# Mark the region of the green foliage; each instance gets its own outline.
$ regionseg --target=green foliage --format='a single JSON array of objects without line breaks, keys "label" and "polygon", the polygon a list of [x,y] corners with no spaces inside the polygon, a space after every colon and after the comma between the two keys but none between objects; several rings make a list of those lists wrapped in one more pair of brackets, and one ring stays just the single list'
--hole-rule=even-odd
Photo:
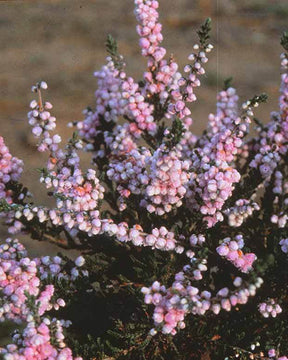
[{"label": "green foliage", "polygon": [[263,93],[259,95],[256,95],[248,101],[251,103],[248,105],[253,107],[258,104],[267,102],[268,96],[267,94]]},{"label": "green foliage", "polygon": [[109,55],[112,55],[110,56],[114,57],[118,56],[118,47],[117,42],[110,33],[107,37],[106,44],[106,49]]},{"label": "green foliage", "polygon": [[171,149],[179,143],[183,136],[185,130],[184,126],[182,122],[179,118],[177,118],[173,121],[171,129],[169,131],[168,135],[166,136],[167,140],[165,142],[166,146],[170,149]]},{"label": "green foliage", "polygon": [[212,28],[211,25],[211,18],[207,18],[200,28],[197,32],[201,46],[204,48],[208,45],[208,42],[210,38],[210,33]]},{"label": "green foliage", "polygon": [[287,32],[283,32],[280,42],[281,46],[287,51],[288,51],[288,32],[286,31]]},{"label": "green foliage", "polygon": [[225,91],[230,87],[232,86],[233,77],[230,77],[226,79],[225,78],[224,83],[223,90],[225,90]]},{"label": "green foliage", "polygon": [[5,213],[9,211],[11,211],[11,205],[9,205],[5,199],[0,199],[0,212],[4,212]]},{"label": "green foliage", "polygon": [[110,33],[107,37],[106,44],[106,49],[108,53],[111,57],[114,63],[116,68],[121,69],[122,69],[123,65],[123,58],[118,52],[118,46],[117,42]]},{"label": "green foliage", "polygon": [[[242,233],[251,240],[247,245],[253,251],[257,246],[259,257],[264,260],[256,262],[256,274],[243,276],[250,282],[255,276],[263,275],[270,280],[246,305],[240,305],[230,312],[223,312],[217,316],[210,314],[200,317],[191,315],[187,317],[186,328],[173,337],[161,334],[151,337],[148,332],[153,326],[151,309],[144,304],[140,290],[143,285],[150,284],[156,279],[168,285],[172,283],[174,275],[183,265],[183,258],[156,250],[134,247],[127,244],[113,243],[112,239],[103,236],[92,239],[93,247],[90,255],[85,256],[90,275],[85,285],[79,283],[76,294],[70,299],[69,310],[61,309],[61,317],[73,319],[72,332],[69,342],[76,354],[80,354],[87,360],[97,359],[132,360],[136,359],[151,360],[199,360],[206,354],[210,354],[211,359],[220,360],[227,356],[233,360],[238,353],[243,359],[248,359],[252,352],[251,345],[259,342],[263,351],[263,345],[275,338],[285,337],[288,325],[285,321],[285,313],[276,321],[265,319],[258,313],[257,306],[265,293],[278,298],[283,297],[278,289],[283,288],[283,296],[288,281],[284,254],[275,256],[265,244],[262,223],[257,221],[252,217],[251,222],[237,229],[237,233]],[[204,282],[212,289],[221,287],[224,281],[227,285],[233,280],[230,275],[232,265],[228,263],[219,266],[219,257],[215,253],[201,254],[207,258],[211,269],[205,276]],[[207,232],[207,243],[216,245],[215,240],[231,235],[235,229],[225,230],[217,226]],[[280,236],[271,231],[266,243],[272,245]],[[281,354],[287,351],[287,343],[281,341]],[[212,271],[215,267],[219,268],[217,273]],[[284,234],[288,230],[282,230]],[[268,289],[269,284],[273,285]]]}]

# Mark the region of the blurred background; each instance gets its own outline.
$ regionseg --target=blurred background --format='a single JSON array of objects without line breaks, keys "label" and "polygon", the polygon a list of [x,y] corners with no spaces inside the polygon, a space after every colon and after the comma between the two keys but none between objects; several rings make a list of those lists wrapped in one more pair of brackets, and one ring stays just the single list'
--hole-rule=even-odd
[{"label": "blurred background", "polygon": [[[124,55],[127,65],[127,72],[139,80],[145,68],[146,60],[141,57],[138,45],[138,37],[135,30],[136,22],[133,14],[134,0],[24,0],[20,1],[2,0],[0,4],[0,45],[1,49],[0,66],[0,132],[13,155],[23,159],[26,164],[22,180],[32,191],[38,203],[47,203],[44,189],[39,183],[36,168],[43,167],[46,157],[36,152],[34,140],[30,134],[26,114],[33,95],[29,89],[39,80],[45,80],[49,87],[44,96],[54,105],[53,113],[57,117],[58,131],[65,140],[71,133],[71,129],[67,129],[67,122],[82,119],[82,110],[88,105],[93,105],[96,83],[92,73],[104,64],[106,55],[105,44],[107,34],[111,33],[118,41],[120,53]],[[207,74],[202,79],[203,86],[197,90],[198,101],[191,106],[195,132],[199,133],[205,126],[208,114],[215,111],[215,102],[217,91],[221,89],[225,78],[233,76],[233,85],[237,88],[242,101],[262,92],[269,94],[269,101],[257,110],[257,116],[264,121],[268,121],[270,111],[277,108],[280,68],[279,56],[281,52],[279,41],[282,31],[287,30],[288,1],[282,0],[160,0],[160,21],[163,25],[164,43],[168,54],[173,53],[182,69],[197,37],[195,32],[201,23],[208,17],[212,18],[212,42],[215,46],[207,66]],[[58,249],[48,244],[31,242],[24,238],[24,243],[33,254],[48,252],[54,255]],[[5,239],[5,230],[2,226],[0,230],[1,239]],[[86,158],[85,163],[90,164]]]}]

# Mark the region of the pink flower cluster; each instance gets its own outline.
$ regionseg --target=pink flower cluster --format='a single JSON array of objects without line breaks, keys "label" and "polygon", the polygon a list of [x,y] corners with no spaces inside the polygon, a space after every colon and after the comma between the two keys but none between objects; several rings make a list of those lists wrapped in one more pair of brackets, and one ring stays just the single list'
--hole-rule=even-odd
[{"label": "pink flower cluster", "polygon": [[143,148],[139,150],[137,149],[133,149],[128,153],[123,155],[123,157],[119,157],[114,160],[112,156],[107,173],[108,178],[117,184],[117,190],[121,195],[119,199],[120,204],[119,208],[122,212],[127,206],[124,200],[129,197],[131,193],[136,195],[140,195],[143,191],[143,187],[148,184],[148,177],[146,171],[146,166],[145,162],[151,155],[149,149]]},{"label": "pink flower cluster", "polygon": [[236,235],[234,240],[228,237],[223,240],[221,244],[217,247],[216,251],[217,251],[219,255],[225,258],[229,261],[236,267],[243,272],[246,273],[252,269],[253,262],[255,261],[257,257],[254,253],[245,253],[241,250],[244,246],[244,240],[242,235]]},{"label": "pink flower cluster", "polygon": [[287,142],[288,140],[288,85],[287,63],[286,54],[281,55],[282,61],[282,66],[285,73],[282,74],[281,79],[280,97],[279,102],[280,110],[279,114],[274,112],[271,114],[272,120],[268,125],[263,128],[260,128],[259,138],[255,146],[256,155],[249,165],[254,168],[259,168],[263,178],[269,180],[281,158],[281,156],[287,156],[288,148]]},{"label": "pink flower cluster", "polygon": [[208,60],[205,54],[212,50],[213,46],[209,44],[207,47],[201,47],[196,43],[193,48],[198,52],[192,53],[188,56],[188,60],[192,62],[192,64],[188,64],[184,67],[184,71],[187,77],[178,76],[177,82],[172,88],[171,96],[172,98],[168,108],[169,115],[167,116],[168,118],[172,115],[177,115],[181,119],[185,119],[184,124],[188,121],[189,124],[192,120],[191,118],[187,118],[191,113],[190,109],[187,107],[186,103],[190,103],[196,101],[196,96],[194,92],[194,88],[200,86],[200,81],[197,76],[205,74],[205,71],[203,66]]},{"label": "pink flower cluster", "polygon": [[154,64],[159,62],[164,57],[166,53],[165,49],[159,46],[159,43],[163,40],[163,36],[161,32],[162,26],[158,21],[159,15],[157,11],[159,5],[158,1],[154,0],[135,0],[135,12],[136,18],[139,23],[137,26],[137,31],[140,37],[141,37],[139,43],[142,49],[142,56],[148,56],[154,60]]},{"label": "pink flower cluster", "polygon": [[[36,137],[40,137],[40,145],[47,144],[46,150],[50,153],[47,172],[44,171],[40,180],[45,184],[48,189],[54,188],[53,193],[56,199],[57,209],[49,209],[42,207],[38,207],[27,205],[18,208],[15,217],[18,221],[24,217],[28,222],[35,218],[41,223],[49,221],[55,226],[64,225],[68,231],[85,231],[89,236],[104,233],[114,236],[120,241],[130,241],[136,245],[147,246],[164,250],[175,250],[179,252],[183,251],[182,246],[178,245],[173,233],[169,231],[164,227],[152,229],[150,234],[145,233],[140,225],[136,224],[131,228],[124,222],[116,224],[110,219],[101,219],[98,207],[98,200],[103,198],[104,190],[96,176],[96,171],[89,168],[85,176],[79,168],[79,157],[76,151],[81,147],[81,143],[77,140],[70,142],[64,151],[52,140],[60,135],[50,135],[50,129],[45,128],[46,124],[43,120],[41,106],[32,104],[37,111],[32,126],[45,129]],[[116,183],[119,179],[119,192],[122,197],[127,197],[129,191],[138,192],[137,188],[138,184],[148,182],[146,172],[135,170],[135,157],[136,153],[126,153],[125,143],[122,154],[131,157],[127,162],[127,174],[128,186],[123,187],[125,175],[123,164],[116,160],[115,166],[111,165],[110,172],[108,169],[108,176],[115,177]],[[173,156],[175,170],[171,172],[171,179],[179,188],[179,180],[183,179],[182,170],[177,168],[184,163]],[[34,86],[42,101],[41,91],[41,83]],[[118,142],[117,135],[115,139],[119,145],[125,141],[125,137],[121,137]],[[148,153],[144,153],[141,159],[146,162]],[[48,114],[45,121],[49,121],[52,115]],[[115,171],[119,171],[119,178]]]},{"label": "pink flower cluster", "polygon": [[[190,109],[186,106],[186,102],[192,102],[196,100],[193,88],[201,85],[196,75],[201,75],[205,73],[203,66],[208,60],[205,54],[212,50],[213,46],[209,44],[207,47],[200,47],[197,43],[193,49],[198,51],[189,55],[188,59],[192,61],[192,65],[186,65],[184,70],[188,77],[183,77],[178,71],[178,66],[171,56],[169,61],[163,59],[166,53],[165,48],[158,46],[163,39],[161,31],[162,27],[158,20],[159,15],[156,9],[159,7],[158,1],[153,0],[149,1],[139,0],[135,0],[135,12],[138,22],[137,31],[140,36],[140,46],[142,50],[142,55],[148,57],[148,71],[144,73],[144,79],[146,83],[145,90],[149,96],[159,94],[160,104],[167,108],[167,110],[164,115],[168,118],[176,114],[181,119],[183,119],[191,114]],[[184,124],[192,121],[190,119],[184,120]]]},{"label": "pink flower cluster", "polygon": [[287,196],[288,192],[288,182],[285,178],[285,174],[281,171],[276,170],[278,171],[275,171],[275,178],[274,183],[273,192],[276,196],[273,202],[274,206],[274,213],[271,218],[271,222],[275,224],[280,228],[285,228],[286,225],[288,220],[288,200]]},{"label": "pink flower cluster", "polygon": [[93,141],[98,132],[97,128],[100,124],[100,118],[108,122],[117,122],[119,117],[123,116],[126,112],[127,100],[124,99],[122,95],[122,86],[123,80],[126,76],[124,71],[116,69],[114,63],[111,58],[107,57],[107,63],[101,70],[94,73],[94,75],[97,79],[98,88],[95,93],[96,101],[96,111],[88,110],[85,111],[85,120],[77,122],[77,127],[80,137],[88,141]]},{"label": "pink flower cluster", "polygon": [[204,235],[200,234],[199,235],[193,234],[192,234],[189,239],[190,243],[191,246],[193,247],[199,245],[197,246],[202,246],[206,240]]},{"label": "pink flower cluster", "polygon": [[10,181],[18,181],[20,177],[23,170],[23,162],[17,158],[11,155],[8,148],[5,144],[3,139],[0,135],[0,199],[5,199],[8,203],[12,203],[12,195],[13,195],[11,190],[7,188],[7,183]]},{"label": "pink flower cluster", "polygon": [[[48,150],[53,154],[60,156],[58,148],[61,141],[61,137],[57,134],[51,136],[50,132],[56,128],[56,119],[49,111],[53,107],[51,103],[47,102],[43,103],[42,98],[41,90],[46,90],[48,87],[46,82],[43,81],[38,83],[32,87],[32,91],[38,94],[38,100],[31,100],[30,105],[31,110],[28,114],[28,119],[29,123],[32,127],[32,131],[33,135],[37,138],[42,138],[38,146],[38,151],[43,152]],[[51,170],[55,165],[56,163],[52,157],[49,162],[48,166]]]},{"label": "pink flower cluster", "polygon": [[[221,210],[225,202],[231,195],[234,188],[234,184],[240,181],[240,173],[233,167],[233,161],[243,143],[243,137],[248,133],[248,126],[251,120],[248,115],[252,113],[250,108],[245,111],[241,118],[236,116],[234,110],[237,97],[233,88],[229,88],[226,92],[222,91],[219,95],[218,107],[216,116],[210,116],[210,123],[208,127],[207,136],[201,139],[200,143],[203,147],[195,148],[192,157],[192,171],[187,194],[187,199],[189,206],[193,209],[199,210],[204,215],[203,220],[207,222],[208,227],[211,227],[224,219]],[[226,115],[226,110],[229,116],[234,116],[231,118]]]},{"label": "pink flower cluster", "polygon": [[[234,188],[234,184],[240,181],[240,175],[237,170],[234,169],[225,162],[219,161],[220,166],[212,165],[215,162],[210,160],[208,155],[201,151],[200,155],[195,155],[193,160],[193,166],[195,170],[191,175],[189,183],[189,188],[187,192],[187,200],[190,207],[196,210],[200,210],[201,214],[204,215],[203,220],[207,222],[207,226],[211,227],[219,221],[223,221],[223,216],[220,210],[221,210],[225,202],[231,195]],[[202,169],[205,169],[203,173]]]},{"label": "pink flower cluster", "polygon": [[288,214],[281,212],[282,213],[275,215],[277,214],[272,215],[271,220],[272,223],[277,224],[278,227],[281,228],[285,228],[286,225],[288,221]]},{"label": "pink flower cluster", "polygon": [[284,253],[288,253],[288,238],[284,238],[286,239],[281,239],[279,243],[281,247],[281,249]]},{"label": "pink flower cluster", "polygon": [[[104,138],[105,144],[111,153],[113,160],[119,157],[124,156],[129,153],[133,150],[137,149],[137,145],[135,141],[135,137],[130,132],[130,125],[126,123],[125,124],[116,126],[112,133],[108,132],[104,132]],[[105,153],[101,153],[103,154],[99,154],[100,157],[104,157]]]},{"label": "pink flower cluster", "polygon": [[277,357],[279,356],[277,354],[279,353],[273,348],[271,349],[269,349],[268,354],[269,358],[277,360],[288,360],[288,357],[284,356]]},{"label": "pink flower cluster", "polygon": [[131,76],[125,81],[124,81],[122,86],[123,96],[128,102],[127,109],[127,115],[131,117],[135,122],[132,122],[129,127],[130,131],[134,136],[139,137],[143,130],[147,130],[149,134],[155,135],[157,128],[156,124],[153,116],[154,106],[146,101],[144,96],[139,89],[139,85],[138,85]]},{"label": "pink flower cluster", "polygon": [[[288,193],[288,184],[283,184],[283,174],[282,172],[277,170],[276,172],[275,170],[275,178],[273,192],[275,194],[281,195],[283,193]],[[285,190],[284,192],[283,185],[287,188]]]},{"label": "pink flower cluster", "polygon": [[[94,75],[97,79],[98,87],[95,93],[96,101],[96,105],[97,113],[95,114],[98,118],[103,115],[104,120],[108,122],[112,121],[117,123],[118,117],[123,116],[125,112],[127,102],[122,96],[121,92],[123,80],[127,77],[124,71],[116,69],[113,61],[109,56],[107,59],[107,63],[101,70],[94,73]],[[92,128],[88,124],[87,129]]]},{"label": "pink flower cluster", "polygon": [[[34,320],[28,321],[27,325],[21,333],[17,331],[13,336],[13,340],[14,344],[10,344],[0,350],[0,354],[2,355],[4,360],[45,360],[49,359],[62,360],[82,360],[82,357],[73,357],[71,349],[67,347],[64,341],[63,328],[66,324],[54,318],[51,321],[47,318],[43,318],[42,322],[38,325]],[[51,344],[53,339],[53,345]]]},{"label": "pink flower cluster", "polygon": [[236,201],[234,206],[224,211],[225,215],[229,218],[228,219],[229,226],[233,227],[237,227],[241,226],[246,219],[253,214],[254,211],[259,211],[260,209],[259,205],[251,200],[244,199],[240,199]]},{"label": "pink flower cluster", "polygon": [[226,128],[231,128],[232,124],[231,119],[235,121],[238,117],[238,102],[239,98],[237,94],[235,89],[231,87],[227,89],[220,92],[217,96],[217,110],[216,114],[210,114],[208,118],[208,123],[206,136],[209,140],[216,134],[222,131],[223,126]]},{"label": "pink flower cluster", "polygon": [[0,288],[3,294],[1,301],[0,316],[2,322],[4,319],[21,320],[28,310],[24,309],[26,299],[25,292],[27,292],[31,295],[37,295],[39,290],[38,289],[40,282],[36,275],[37,270],[35,261],[30,261],[30,259],[26,257],[27,254],[25,248],[17,240],[7,239],[5,244],[0,246]]},{"label": "pink flower cluster", "polygon": [[[157,65],[157,67],[153,65],[153,60],[148,61],[149,71],[144,72],[143,76],[146,82],[145,90],[150,98],[154,96],[159,96],[159,103],[166,109],[168,101],[170,101],[170,97],[173,97],[172,92],[170,95],[170,89],[178,89],[178,82],[182,75],[178,71],[178,65],[171,57],[169,61],[162,59]],[[168,118],[172,117],[167,110],[164,115]]]},{"label": "pink flower cluster", "polygon": [[184,186],[188,183],[189,177],[189,162],[180,160],[181,153],[175,148],[169,151],[163,146],[155,151],[152,157],[148,161],[148,184],[145,190],[144,198],[141,203],[142,206],[145,206],[150,213],[154,212],[158,215],[163,215],[163,214],[171,211],[174,207],[178,207],[182,205],[182,200],[186,192],[186,187]]},{"label": "pink flower cluster", "polygon": [[[77,213],[85,212],[94,210],[97,208],[99,200],[103,199],[104,187],[100,185],[99,180],[96,175],[96,171],[89,168],[86,174],[82,174],[81,170],[77,168],[73,170],[67,167],[62,169],[61,173],[55,173],[41,179],[46,185],[47,189],[53,186],[55,188],[54,193],[57,197],[57,208],[65,212],[73,211]],[[68,214],[64,220],[65,224],[70,222],[67,220]],[[72,227],[71,223],[69,227]]]},{"label": "pink flower cluster", "polygon": [[117,234],[115,234],[118,240],[122,242],[126,242],[131,241],[134,245],[141,246],[147,246],[161,250],[174,250],[179,253],[183,252],[183,247],[177,243],[174,232],[167,231],[169,230],[163,226],[159,228],[153,228],[150,234],[145,233],[140,225],[134,225],[133,228],[129,229],[127,224],[123,223],[118,225],[119,230]]},{"label": "pink flower cluster", "polygon": [[275,300],[276,299],[269,299],[264,302],[260,303],[258,307],[259,311],[263,317],[267,318],[271,316],[272,317],[274,318],[283,311],[281,307]]},{"label": "pink flower cluster", "polygon": [[[174,233],[163,226],[159,228],[153,228],[150,233],[144,232],[142,226],[136,224],[131,227],[130,228],[126,222],[121,222],[117,224],[110,219],[103,219],[99,218],[100,214],[98,210],[89,212],[89,214],[84,213],[76,213],[73,211],[67,212],[63,212],[58,209],[54,209],[50,210],[44,207],[39,208],[27,205],[23,206],[19,206],[15,214],[15,217],[20,220],[24,218],[29,221],[36,218],[39,221],[44,223],[50,221],[55,226],[66,225],[68,230],[77,230],[75,234],[73,231],[72,235],[75,236],[78,231],[86,232],[89,236],[106,233],[109,236],[115,236],[116,239],[121,242],[131,242],[135,245],[140,246],[147,246],[161,250],[168,251],[174,250],[179,253],[183,252],[184,248],[177,240]],[[69,228],[69,223],[72,228],[72,229]]]},{"label": "pink flower cluster", "polygon": [[[9,238],[5,243],[0,246],[0,288],[3,294],[2,301],[3,305],[0,309],[0,320],[8,319],[15,321],[22,320],[26,318],[29,311],[26,304],[27,296],[24,294],[28,293],[29,295],[38,296],[36,303],[39,304],[39,316],[43,315],[43,313],[52,308],[57,310],[63,303],[63,299],[58,299],[54,305],[50,301],[54,293],[54,285],[47,285],[43,291],[40,290],[41,282],[49,277],[71,281],[75,280],[80,274],[77,267],[71,269],[71,273],[63,272],[65,263],[61,258],[57,256],[53,258],[47,257],[37,258],[30,260],[27,256],[27,252],[21,243],[16,239],[13,240]],[[82,272],[82,276],[88,274]]]},{"label": "pink flower cluster", "polygon": [[[73,360],[72,351],[65,345],[61,322],[55,319],[51,322],[48,318],[43,316],[52,309],[58,310],[61,307],[65,306],[65,300],[55,297],[54,291],[56,290],[52,284],[44,285],[43,282],[46,278],[64,278],[72,284],[72,280],[80,275],[75,276],[72,271],[70,275],[64,271],[65,264],[60,257],[54,257],[52,261],[46,258],[37,258],[33,260],[27,257],[27,252],[23,246],[18,240],[7,239],[5,243],[0,246],[0,288],[2,295],[0,305],[0,322],[8,319],[18,323],[22,321],[26,321],[28,326],[21,332],[16,333],[13,338],[14,344],[8,345],[4,348],[0,349],[0,352],[5,360],[21,360],[28,359],[32,360],[61,359]],[[83,257],[78,257],[75,262],[76,267],[83,264]],[[28,300],[29,295],[35,304],[32,307]],[[79,360],[82,358],[74,358]]]},{"label": "pink flower cluster", "polygon": [[156,328],[151,330],[151,335],[155,335],[159,329],[164,334],[176,335],[178,329],[183,329],[185,326],[185,316],[190,313],[197,315],[204,315],[207,311],[211,311],[217,315],[221,310],[230,311],[232,307],[241,304],[245,304],[250,296],[255,296],[257,288],[261,287],[263,280],[262,278],[257,278],[255,284],[246,285],[240,277],[235,278],[234,283],[236,290],[230,291],[227,287],[220,289],[213,297],[211,292],[206,290],[201,291],[199,288],[192,285],[190,281],[197,280],[190,277],[191,271],[190,265],[184,267],[182,272],[176,274],[174,284],[168,289],[156,281],[149,288],[143,287],[141,291],[145,296],[145,303],[155,305],[153,318]]},{"label": "pink flower cluster", "polygon": [[[151,96],[157,94],[161,105],[167,106],[170,95],[173,99],[173,93],[169,94],[170,89],[179,89],[178,82],[182,75],[178,71],[178,65],[172,58],[168,61],[163,58],[166,54],[166,49],[158,45],[163,41],[163,36],[161,32],[162,26],[158,21],[159,16],[157,9],[159,5],[158,1],[152,0],[153,1],[135,0],[136,9],[135,10],[136,18],[140,24],[137,27],[137,32],[141,38],[139,43],[142,50],[142,55],[148,57],[148,71],[144,72],[144,79],[146,83],[145,88],[145,92]],[[164,116],[171,117],[167,111],[166,111]]]}]

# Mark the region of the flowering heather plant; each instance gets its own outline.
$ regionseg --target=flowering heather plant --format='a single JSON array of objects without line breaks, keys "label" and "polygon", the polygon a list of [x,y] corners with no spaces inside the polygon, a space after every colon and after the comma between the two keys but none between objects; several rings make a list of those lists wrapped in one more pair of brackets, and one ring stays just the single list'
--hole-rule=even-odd
[{"label": "flowering heather plant", "polygon": [[[135,0],[135,12],[142,55],[147,59],[147,67],[139,83],[126,74],[124,58],[118,54],[116,42],[110,35],[107,40],[108,61],[95,75],[97,81],[96,106],[85,109],[83,120],[69,124],[76,131],[65,146],[57,132],[51,103],[46,101],[47,82],[41,81],[31,88],[36,98],[31,101],[28,120],[37,141],[38,151],[47,153],[48,162],[40,171],[40,180],[56,203],[52,208],[35,203],[31,192],[19,182],[24,163],[11,155],[0,136],[0,213],[11,235],[0,247],[0,321],[13,321],[17,326],[10,344],[0,349],[0,355],[4,360],[127,359],[213,359],[287,359],[288,353],[288,257],[288,72],[288,32],[280,39],[285,52],[281,56],[282,69],[279,110],[271,114],[271,122],[262,123],[254,117],[254,109],[268,98],[265,94],[254,96],[240,107],[237,93],[228,80],[218,95],[215,114],[209,114],[206,130],[198,137],[194,133],[189,103],[196,101],[196,91],[213,46],[208,42],[212,23],[208,18],[198,31],[199,42],[193,46],[183,71],[161,45],[163,38],[156,0]],[[24,232],[39,241],[52,241],[62,248],[77,249],[80,256],[74,261],[64,256],[29,258],[23,245],[11,236]],[[91,153],[91,168],[82,170],[80,156],[81,150]],[[248,132],[256,125],[257,135],[253,137]]]}]

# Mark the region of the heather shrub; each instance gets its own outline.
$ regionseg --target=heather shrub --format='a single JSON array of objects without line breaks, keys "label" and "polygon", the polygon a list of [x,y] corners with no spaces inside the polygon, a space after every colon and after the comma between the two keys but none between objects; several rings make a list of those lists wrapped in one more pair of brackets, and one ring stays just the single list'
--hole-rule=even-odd
[{"label": "heather shrub", "polygon": [[[266,94],[252,95],[241,105],[236,91],[227,79],[218,95],[215,114],[207,114],[207,126],[201,137],[193,134],[193,106],[209,54],[213,47],[209,42],[212,21],[208,18],[198,31],[199,42],[193,46],[183,71],[162,45],[162,28],[158,18],[158,2],[154,0],[135,0],[135,13],[142,55],[148,60],[142,80],[138,81],[126,74],[124,57],[118,53],[117,42],[109,35],[107,39],[108,62],[94,74],[97,80],[96,105],[85,109],[82,120],[68,125],[75,130],[67,144],[62,145],[51,103],[46,100],[47,83],[41,80],[31,88],[36,98],[31,101],[27,119],[37,142],[37,151],[47,153],[47,164],[39,170],[41,183],[54,200],[54,208],[39,204],[30,190],[21,183],[22,161],[14,157],[0,136],[0,214],[11,236],[0,245],[0,320],[16,323],[11,343],[0,349],[0,355],[4,360],[45,359],[152,359],[287,359],[288,310],[287,279],[288,229],[288,33],[282,34],[281,77],[279,109],[272,113],[270,122],[254,117],[255,108],[268,99]],[[76,249],[80,255],[73,260],[64,255],[30,258],[25,248],[16,238],[19,233],[29,234],[36,241],[51,241],[61,248]],[[82,150],[91,154],[91,168],[83,170],[80,157]],[[250,129],[256,129],[256,136],[250,135]]]}]

